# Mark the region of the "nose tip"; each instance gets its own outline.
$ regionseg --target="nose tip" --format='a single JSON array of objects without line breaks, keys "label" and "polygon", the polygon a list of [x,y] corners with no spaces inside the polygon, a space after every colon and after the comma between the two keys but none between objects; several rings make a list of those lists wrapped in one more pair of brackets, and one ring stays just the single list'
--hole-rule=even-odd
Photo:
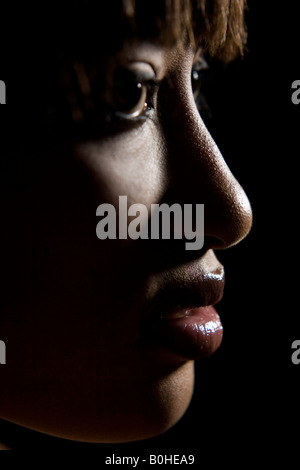
[{"label": "nose tip", "polygon": [[207,202],[205,209],[205,238],[214,239],[214,247],[220,249],[228,248],[237,244],[246,237],[250,230],[252,225],[252,209],[248,198],[245,192],[238,182],[237,182],[231,174],[231,178],[230,189],[226,188],[226,184],[221,188],[219,188],[218,196],[213,203]]}]

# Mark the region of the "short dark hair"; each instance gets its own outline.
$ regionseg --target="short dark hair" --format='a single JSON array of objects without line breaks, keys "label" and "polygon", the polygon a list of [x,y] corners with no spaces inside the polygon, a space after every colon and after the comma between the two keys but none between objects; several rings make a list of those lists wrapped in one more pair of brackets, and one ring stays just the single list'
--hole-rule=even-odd
[{"label": "short dark hair", "polygon": [[247,37],[244,15],[246,4],[246,0],[127,0],[123,0],[123,11],[133,32],[135,31],[139,37],[152,32],[162,40],[172,42],[183,36],[184,31],[188,33],[190,41],[196,43],[212,55],[216,55],[226,61],[233,59],[238,54],[242,54]]}]

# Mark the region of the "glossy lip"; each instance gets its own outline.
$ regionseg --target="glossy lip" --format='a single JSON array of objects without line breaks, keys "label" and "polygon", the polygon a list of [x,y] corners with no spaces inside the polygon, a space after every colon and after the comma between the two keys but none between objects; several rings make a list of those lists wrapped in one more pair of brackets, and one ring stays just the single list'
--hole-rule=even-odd
[{"label": "glossy lip", "polygon": [[214,307],[221,299],[223,295],[225,280],[224,266],[219,265],[213,272],[206,272],[200,269],[191,276],[190,273],[183,273],[183,278],[169,279],[157,293],[152,301],[151,306],[143,323],[141,333],[144,348],[153,353],[158,353],[158,357],[161,361],[166,360],[174,362],[199,359],[210,356],[221,344],[223,333],[222,323]]}]

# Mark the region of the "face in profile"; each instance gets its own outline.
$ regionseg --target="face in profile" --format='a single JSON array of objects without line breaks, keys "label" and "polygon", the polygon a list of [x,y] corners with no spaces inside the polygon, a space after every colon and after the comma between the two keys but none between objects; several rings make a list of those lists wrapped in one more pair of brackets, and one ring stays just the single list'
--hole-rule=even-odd
[{"label": "face in profile", "polygon": [[[244,238],[251,227],[251,209],[245,193],[230,171],[204,123],[198,105],[204,56],[205,31],[197,38],[189,33],[191,10],[184,25],[173,10],[172,25],[178,19],[178,28],[152,26],[166,19],[166,12],[151,16],[145,34],[141,32],[138,14],[125,2],[128,8],[117,13],[127,27],[114,30],[114,37],[99,49],[75,42],[71,51],[69,43],[51,55],[50,79],[57,81],[55,99],[40,85],[47,100],[44,139],[30,132],[30,143],[14,155],[7,178],[4,218],[6,248],[2,268],[4,283],[1,304],[0,331],[7,350],[7,364],[0,370],[0,418],[41,432],[73,440],[93,442],[124,442],[148,438],[166,431],[182,417],[190,403],[194,384],[194,361],[210,356],[222,343],[222,327],[216,304],[222,299],[224,287],[224,270],[214,250],[230,248]],[[200,249],[186,249],[186,238],[175,238],[172,222],[169,238],[129,237],[127,229],[138,215],[140,225],[151,226],[151,207],[155,204],[167,207],[204,204],[204,242]],[[102,218],[95,211],[104,204],[115,209],[115,236],[97,236],[96,227]],[[120,237],[120,196],[126,197],[122,210],[126,217],[122,222],[125,236]],[[222,25],[211,20],[216,32]],[[139,25],[129,33],[133,20]],[[241,20],[232,13],[231,22]]]}]

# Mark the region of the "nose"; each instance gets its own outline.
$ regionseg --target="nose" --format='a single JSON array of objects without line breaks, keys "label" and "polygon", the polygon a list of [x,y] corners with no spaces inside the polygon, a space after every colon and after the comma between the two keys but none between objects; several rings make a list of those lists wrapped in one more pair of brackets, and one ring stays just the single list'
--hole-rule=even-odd
[{"label": "nose", "polygon": [[244,191],[229,169],[221,153],[205,125],[196,107],[192,93],[181,93],[177,90],[176,110],[168,112],[168,119],[169,125],[165,126],[169,171],[170,177],[169,186],[172,199],[180,199],[181,203],[204,203],[204,228],[205,244],[213,248],[221,249],[235,245],[247,235],[252,225],[252,212],[250,203]]}]

